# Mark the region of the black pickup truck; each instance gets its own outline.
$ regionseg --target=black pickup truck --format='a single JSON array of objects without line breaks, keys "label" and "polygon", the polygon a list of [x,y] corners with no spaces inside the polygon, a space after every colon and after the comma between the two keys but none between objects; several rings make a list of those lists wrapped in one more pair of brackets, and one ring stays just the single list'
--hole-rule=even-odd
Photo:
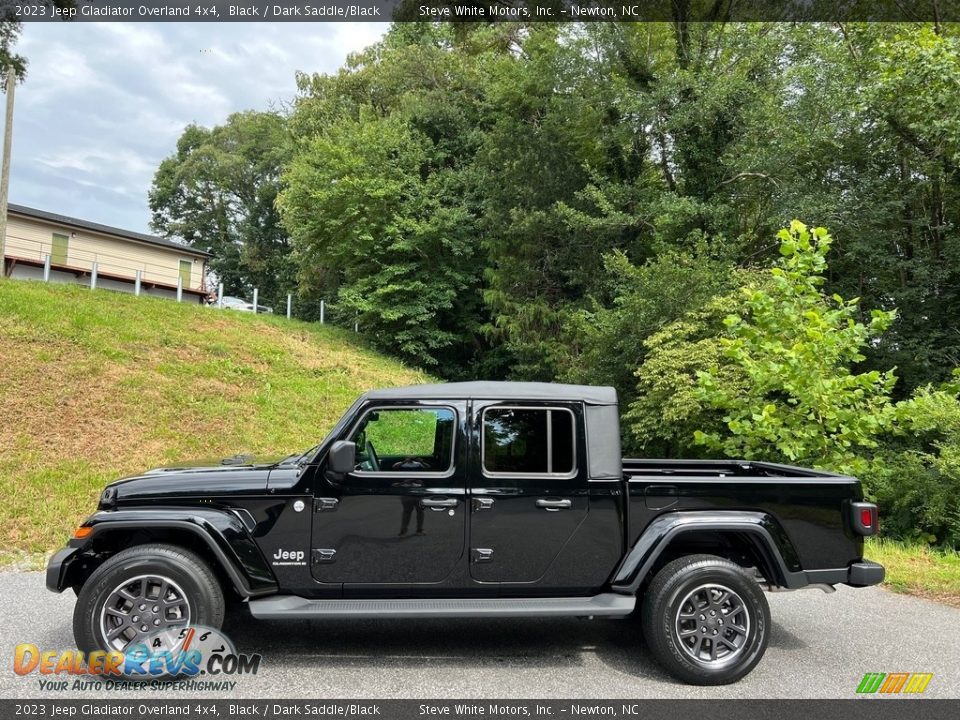
[{"label": "black pickup truck", "polygon": [[267,461],[241,455],[214,463],[161,468],[108,485],[96,511],[49,563],[46,583],[53,592],[71,588],[79,595],[74,616],[75,639],[80,650],[122,650],[160,630],[190,624],[220,627],[228,599],[242,600],[254,618],[638,616],[647,646],[669,672],[689,683],[716,684],[735,681],[750,671],[764,654],[771,627],[764,590],[873,585],[883,580],[883,567],[863,559],[863,538],[878,531],[877,506],[863,501],[860,483],[853,478],[763,462],[621,459],[617,396],[613,388],[533,383],[471,382],[376,390],[357,399],[322,443],[302,454]]}]

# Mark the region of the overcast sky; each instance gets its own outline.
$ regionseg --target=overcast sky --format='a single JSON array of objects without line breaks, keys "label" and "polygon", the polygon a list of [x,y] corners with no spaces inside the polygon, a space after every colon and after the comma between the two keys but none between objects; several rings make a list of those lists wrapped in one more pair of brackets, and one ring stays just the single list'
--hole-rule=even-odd
[{"label": "overcast sky", "polygon": [[29,59],[28,81],[17,87],[10,194],[10,202],[141,232],[149,232],[148,188],[159,162],[173,151],[184,126],[192,122],[208,126],[220,123],[233,111],[278,107],[295,97],[294,72],[335,72],[349,54],[375,42],[387,30],[387,24],[345,23],[262,24],[258,23],[205,24],[201,23],[26,23],[17,49]]}]

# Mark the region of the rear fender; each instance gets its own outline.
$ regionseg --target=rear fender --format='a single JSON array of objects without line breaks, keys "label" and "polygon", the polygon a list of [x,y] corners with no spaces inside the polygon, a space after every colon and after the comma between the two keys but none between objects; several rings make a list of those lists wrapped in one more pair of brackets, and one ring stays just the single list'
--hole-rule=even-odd
[{"label": "rear fender", "polygon": [[807,576],[801,569],[797,553],[785,531],[770,513],[745,511],[668,512],[656,518],[649,524],[613,575],[612,586],[613,590],[633,594],[648,577],[660,557],[675,540],[682,539],[685,534],[721,533],[738,534],[745,536],[762,560],[768,573],[774,576],[771,580],[781,586],[794,589],[808,584]]}]

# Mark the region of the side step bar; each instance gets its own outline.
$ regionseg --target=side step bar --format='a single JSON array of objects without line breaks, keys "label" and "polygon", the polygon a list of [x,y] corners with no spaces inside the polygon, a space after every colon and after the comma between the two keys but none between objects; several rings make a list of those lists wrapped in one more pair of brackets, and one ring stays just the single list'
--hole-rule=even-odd
[{"label": "side step bar", "polygon": [[252,600],[248,604],[252,616],[258,619],[359,618],[505,617],[612,616],[626,616],[634,610],[636,598],[628,595],[607,593],[591,597],[556,598],[426,599],[358,599],[352,600],[310,599],[289,595],[282,595]]}]

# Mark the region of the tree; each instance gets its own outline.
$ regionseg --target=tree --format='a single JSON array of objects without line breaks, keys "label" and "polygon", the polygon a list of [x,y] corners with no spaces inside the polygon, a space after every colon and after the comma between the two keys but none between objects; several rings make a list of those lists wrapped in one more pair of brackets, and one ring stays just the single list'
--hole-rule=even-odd
[{"label": "tree", "polygon": [[[640,266],[633,265],[624,253],[617,252],[604,256],[604,295],[595,297],[592,305],[572,313],[566,322],[563,342],[567,350],[554,361],[560,369],[559,378],[567,382],[612,385],[618,389],[621,406],[626,408],[636,401],[642,402],[651,397],[651,388],[637,385],[637,371],[660,346],[651,340],[667,331],[666,341],[681,334],[678,322],[688,314],[703,309],[716,296],[730,291],[740,280],[740,276],[729,263],[712,256],[709,246],[703,243],[695,252],[666,251]],[[636,448],[638,438],[647,451],[663,447],[651,435],[638,433],[625,435],[625,448]],[[660,407],[654,407],[650,419],[663,419]]]},{"label": "tree", "polygon": [[870,480],[872,489],[882,508],[886,532],[932,543],[936,542],[957,548],[960,544],[960,371],[954,368],[952,380],[938,387],[929,385],[917,390],[910,398],[897,404],[895,434],[884,449],[884,463]]},{"label": "tree", "polygon": [[232,114],[225,124],[209,129],[194,125],[188,126],[178,141],[176,152],[162,162],[155,175],[149,196],[153,229],[161,234],[181,238],[194,247],[213,253],[209,268],[224,285],[226,293],[249,297],[254,287],[259,288],[259,299],[266,304],[283,305],[287,293],[294,289],[294,267],[289,239],[281,224],[276,202],[282,169],[288,158],[290,149],[284,118],[275,112],[251,112]]},{"label": "tree", "polygon": [[[13,50],[22,29],[22,24],[17,18],[15,8],[12,3],[4,3],[0,11],[0,81],[5,89],[7,72],[12,67],[15,71],[17,79],[21,82],[26,78],[27,67],[28,63],[26,58]],[[61,10],[77,7],[75,0],[42,0],[32,4],[36,7],[43,7],[48,14],[54,8]]]},{"label": "tree", "polygon": [[889,429],[893,411],[889,396],[896,379],[892,371],[856,373],[852,367],[864,360],[863,348],[878,338],[893,321],[897,313],[873,310],[869,324],[857,322],[859,299],[844,301],[839,295],[827,296],[822,292],[831,238],[824,228],[809,229],[797,220],[779,233],[781,262],[770,271],[770,288],[745,289],[742,294],[743,312],[728,315],[723,322],[728,331],[722,342],[726,359],[741,371],[746,380],[734,393],[721,379],[719,364],[697,376],[702,399],[708,406],[724,411],[727,433],[697,431],[696,442],[734,457],[788,461],[838,471],[854,472],[864,467],[863,455],[878,446],[878,438]]},{"label": "tree", "polygon": [[643,360],[634,372],[636,388],[624,414],[625,446],[649,455],[669,457],[685,457],[709,454],[709,450],[696,442],[696,431],[726,435],[724,412],[708,403],[699,388],[698,379],[701,372],[712,371],[715,384],[731,397],[743,393],[748,381],[741,368],[725,360],[722,339],[724,318],[740,308],[742,289],[762,287],[764,279],[753,271],[736,271],[729,274],[729,285],[738,288],[735,292],[720,293],[687,311],[683,316],[649,335],[643,342]]},{"label": "tree", "polygon": [[285,188],[280,198],[283,220],[296,245],[301,293],[308,297],[334,301],[334,311],[359,324],[375,343],[411,362],[435,368],[448,378],[468,373],[482,344],[478,329],[482,316],[480,286],[483,262],[476,223],[479,210],[473,198],[471,161],[476,149],[476,135],[471,129],[482,96],[481,67],[469,59],[451,53],[446,28],[396,28],[378,45],[353,58],[351,67],[334,77],[301,78],[301,93],[291,123],[300,141],[284,178]]},{"label": "tree", "polygon": [[[595,301],[611,301],[603,257],[620,250],[638,265],[662,254],[693,251],[707,240],[724,260],[737,260],[769,219],[763,214],[741,211],[739,199],[750,184],[763,185],[751,168],[739,166],[740,154],[732,152],[746,131],[753,141],[768,142],[769,129],[753,123],[751,108],[783,88],[779,51],[783,31],[765,27],[681,23],[671,24],[556,26],[531,28],[520,53],[503,59],[491,74],[491,127],[479,162],[485,184],[484,242],[490,259],[485,299],[492,316],[488,331],[512,355],[512,376],[545,379],[567,374],[564,358],[570,354],[570,333],[580,336],[585,313]],[[634,382],[627,371],[621,392],[630,396]]]}]

